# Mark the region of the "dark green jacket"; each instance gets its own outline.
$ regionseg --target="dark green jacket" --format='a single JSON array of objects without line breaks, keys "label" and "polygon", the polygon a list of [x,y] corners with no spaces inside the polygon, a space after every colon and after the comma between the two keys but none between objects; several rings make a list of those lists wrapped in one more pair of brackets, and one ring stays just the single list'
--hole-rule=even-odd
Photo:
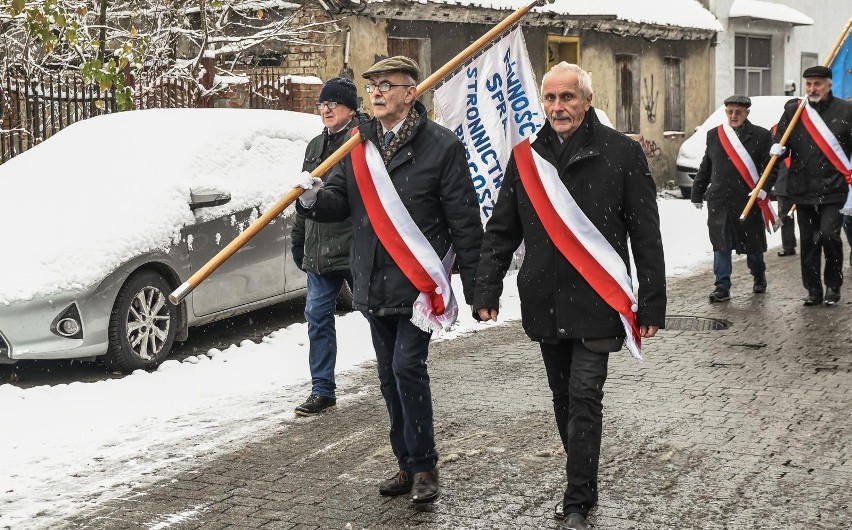
[{"label": "dark green jacket", "polygon": [[[350,268],[349,259],[352,225],[349,220],[336,223],[319,223],[306,219],[298,213],[292,233],[292,251],[295,263],[303,270],[321,274]],[[327,129],[311,141],[306,148],[302,171],[312,171],[350,138],[351,128],[370,118],[358,112],[351,122],[342,130],[334,134],[329,134]]]}]

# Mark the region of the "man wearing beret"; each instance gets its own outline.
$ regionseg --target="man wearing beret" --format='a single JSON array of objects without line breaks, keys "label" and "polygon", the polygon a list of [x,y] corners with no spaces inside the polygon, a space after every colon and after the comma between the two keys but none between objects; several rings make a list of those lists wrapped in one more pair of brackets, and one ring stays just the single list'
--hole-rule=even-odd
[{"label": "man wearing beret", "polygon": [[[800,239],[802,281],[807,293],[804,306],[831,305],[838,303],[841,298],[843,250],[840,234],[844,213],[852,214],[852,164],[849,157],[852,152],[852,103],[832,96],[832,70],[823,66],[815,66],[804,70],[803,75],[807,102],[785,145],[774,144],[769,154],[791,158],[787,179],[787,195],[796,204]],[[786,104],[776,132],[776,141],[780,141],[799,105],[799,99],[793,99]],[[823,253],[825,257],[824,273],[821,274]]]},{"label": "man wearing beret", "polygon": [[[730,300],[732,264],[731,253],[746,254],[747,265],[753,277],[753,293],[764,293],[767,287],[764,253],[768,248],[764,225],[780,223],[762,189],[757,204],[742,223],[738,218],[749,200],[749,196],[770,158],[769,149],[772,143],[772,135],[768,130],[753,124],[747,119],[752,101],[747,96],[734,95],[724,100],[726,123],[707,131],[706,150],[693,184],[691,199],[696,208],[702,208],[705,200],[708,206],[708,230],[714,253],[715,288],[709,295],[710,304]],[[777,165],[766,182],[766,188],[771,189],[777,174]]]},{"label": "man wearing beret", "polygon": [[439,496],[437,453],[435,448],[431,392],[426,362],[431,334],[451,326],[459,312],[456,297],[449,280],[449,271],[454,261],[461,277],[465,301],[472,302],[482,232],[476,195],[467,167],[464,147],[453,132],[430,121],[417,97],[418,64],[406,57],[395,56],[380,61],[363,73],[375,118],[358,128],[364,140],[330,174],[324,187],[304,174],[298,185],[305,189],[296,207],[309,219],[322,222],[341,221],[350,216],[354,227],[351,261],[354,283],[354,308],[363,312],[369,323],[376,355],[379,380],[390,418],[390,443],[398,464],[398,472],[378,485],[380,494],[389,496],[408,495],[414,503],[432,502]]},{"label": "man wearing beret", "polygon": [[[304,314],[308,325],[309,345],[309,363],[312,379],[312,390],[307,400],[295,409],[296,415],[309,416],[333,409],[336,404],[335,368],[337,349],[335,319],[336,300],[344,282],[352,286],[349,258],[352,225],[348,220],[336,223],[320,224],[297,213],[292,235],[292,254],[296,265],[307,273],[307,296]],[[345,78],[332,78],[325,83],[319,95],[318,109],[325,127],[307,146],[302,171],[312,171],[349,138],[351,128],[370,118],[358,111],[357,92],[354,82]]]}]

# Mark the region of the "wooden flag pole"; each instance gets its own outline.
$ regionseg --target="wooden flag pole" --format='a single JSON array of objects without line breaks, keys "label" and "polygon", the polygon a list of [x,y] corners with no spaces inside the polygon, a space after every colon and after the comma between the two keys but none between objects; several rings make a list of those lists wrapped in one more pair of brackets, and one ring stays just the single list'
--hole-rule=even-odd
[{"label": "wooden flag pole", "polygon": [[[742,221],[746,218],[754,204],[761,189],[776,163],[779,157],[777,155],[773,155],[765,168],[748,201],[739,219]],[[807,97],[803,97],[796,111],[782,137],[779,143],[783,146],[787,142],[807,103]],[[847,36],[852,25],[852,18],[850,18],[833,48],[824,62],[823,66],[830,67],[837,53]]]},{"label": "wooden flag pole", "polygon": [[[169,295],[169,301],[176,306],[187,297],[186,296],[270,222],[279,215],[305,191],[300,187],[296,187],[279,200],[268,210],[188,279]],[[457,68],[497,36],[517,22],[534,7],[555,1],[553,0],[536,0],[519,8],[423,81],[416,88],[417,95],[422,95],[445,76]],[[324,175],[355,147],[363,141],[361,134],[355,134],[309,174],[313,177],[320,177]]]}]

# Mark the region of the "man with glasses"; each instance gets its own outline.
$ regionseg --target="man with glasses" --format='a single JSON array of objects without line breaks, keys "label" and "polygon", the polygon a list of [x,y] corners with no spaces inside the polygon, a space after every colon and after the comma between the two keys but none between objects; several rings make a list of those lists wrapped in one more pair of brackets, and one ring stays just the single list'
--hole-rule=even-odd
[{"label": "man with glasses", "polygon": [[[352,286],[349,251],[352,229],[350,221],[321,224],[297,214],[292,234],[292,255],[297,266],[307,273],[307,295],[304,313],[308,325],[309,345],[309,363],[312,379],[311,393],[307,400],[294,410],[298,416],[309,416],[333,409],[336,405],[335,369],[337,349],[335,322],[336,300],[344,282]],[[318,109],[326,128],[307,145],[302,171],[312,171],[349,138],[350,130],[370,118],[358,111],[357,92],[353,82],[345,78],[332,78],[325,83],[319,95]]]},{"label": "man with glasses", "polygon": [[[761,202],[755,204],[744,221],[740,222],[739,217],[748,202],[750,193],[769,161],[769,149],[772,143],[772,134],[767,130],[748,121],[751,99],[743,95],[732,95],[725,100],[726,123],[708,131],[705,153],[693,183],[691,199],[696,208],[702,208],[705,200],[708,206],[708,230],[714,258],[715,289],[709,295],[709,303],[718,303],[730,300],[732,265],[732,251],[746,255],[747,266],[753,278],[752,293],[764,293],[767,288],[765,254],[767,248],[767,240],[764,225],[766,215],[771,215],[771,206],[766,198],[766,193],[761,190]],[[775,165],[764,187],[770,190],[777,176],[778,165]]]},{"label": "man with glasses", "polygon": [[424,105],[416,100],[419,66],[408,57],[398,56],[381,60],[363,73],[375,118],[358,128],[364,140],[331,172],[324,187],[304,173],[298,185],[305,188],[297,208],[308,218],[322,222],[339,221],[351,216],[354,228],[351,264],[354,278],[354,308],[363,312],[370,324],[381,389],[390,416],[390,442],[400,471],[378,485],[380,494],[389,496],[409,495],[414,503],[434,502],[439,492],[430,383],[426,362],[432,332],[450,327],[459,309],[447,274],[455,259],[461,278],[466,302],[472,301],[482,231],[474,187],[468,171],[464,148],[453,132],[428,120]]}]

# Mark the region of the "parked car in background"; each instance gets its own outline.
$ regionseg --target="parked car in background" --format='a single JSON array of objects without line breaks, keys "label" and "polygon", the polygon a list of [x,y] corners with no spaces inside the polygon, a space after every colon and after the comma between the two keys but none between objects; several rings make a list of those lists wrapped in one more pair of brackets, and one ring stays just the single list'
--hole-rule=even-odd
[{"label": "parked car in background", "polygon": [[300,172],[305,146],[323,126],[318,116],[285,111],[218,109],[166,109],[127,112],[102,116],[75,123],[39,145],[0,166],[0,236],[4,249],[0,267],[0,364],[32,359],[102,358],[109,367],[127,370],[155,367],[168,356],[174,341],[186,340],[189,328],[305,294],[306,278],[289,257],[294,213],[292,205],[205,280],[177,307],[167,301],[168,294],[186,280],[291,189],[287,183]]},{"label": "parked car in background", "polygon": [[[706,137],[709,130],[725,122],[725,108],[723,104],[711,114],[680,147],[676,161],[677,183],[683,198],[690,199],[692,184],[706,150]],[[791,99],[789,96],[754,96],[750,98],[752,103],[748,118],[752,123],[771,130],[777,123],[783,113],[785,103]]]}]

